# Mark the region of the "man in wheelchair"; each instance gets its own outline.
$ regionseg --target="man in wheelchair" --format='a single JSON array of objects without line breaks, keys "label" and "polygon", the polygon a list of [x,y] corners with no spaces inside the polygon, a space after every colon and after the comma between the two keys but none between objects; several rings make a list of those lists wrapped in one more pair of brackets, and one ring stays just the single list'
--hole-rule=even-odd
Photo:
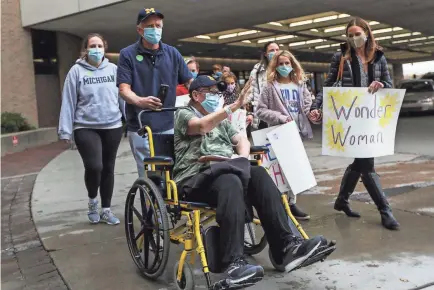
[{"label": "man in wheelchair", "polygon": [[[243,256],[244,236],[244,225],[246,221],[246,199],[256,210],[268,241],[273,259],[285,268],[288,272],[296,268],[313,255],[316,250],[327,243],[325,237],[319,236],[306,240],[293,234],[289,225],[288,218],[281,200],[281,194],[264,168],[257,166],[251,166],[249,161],[250,143],[247,138],[237,132],[226,118],[242,106],[246,93],[241,93],[239,99],[233,104],[219,110],[219,101],[221,94],[214,79],[207,76],[199,76],[191,83],[189,91],[191,99],[188,107],[179,109],[175,116],[175,155],[176,161],[173,172],[180,193],[187,201],[207,203],[216,208],[216,219],[220,227],[220,249],[223,262],[226,268],[227,280],[234,285],[250,285],[261,280],[264,274],[262,266],[249,264]],[[208,161],[216,159],[225,160],[214,164]]]}]

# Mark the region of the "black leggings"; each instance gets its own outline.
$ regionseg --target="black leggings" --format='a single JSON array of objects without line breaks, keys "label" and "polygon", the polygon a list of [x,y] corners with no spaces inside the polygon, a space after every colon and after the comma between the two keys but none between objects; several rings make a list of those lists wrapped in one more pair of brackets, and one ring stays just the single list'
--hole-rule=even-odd
[{"label": "black leggings", "polygon": [[[223,263],[227,264],[231,262],[235,259],[243,255],[245,214],[245,203],[243,186],[239,177],[234,174],[224,174],[219,176],[209,184],[203,184],[202,188],[192,191],[187,197],[187,201],[204,202],[217,207],[216,212],[216,220],[219,224],[221,229],[220,242]],[[255,207],[262,224],[274,257],[281,256],[283,248],[287,239],[293,235],[288,220],[281,198],[281,194],[264,168],[255,166],[251,168],[251,178],[248,187],[247,193],[250,203]]]},{"label": "black leggings", "polygon": [[367,173],[374,172],[374,158],[355,158],[353,163],[349,166],[351,166],[351,170],[361,173]]},{"label": "black leggings", "polygon": [[114,181],[114,170],[116,157],[122,134],[122,128],[108,129],[78,129],[74,131],[74,137],[77,148],[82,158],[85,169],[85,183],[88,193],[88,197],[93,199],[97,197],[99,187],[100,191],[102,208],[106,208],[110,207],[113,193]]}]

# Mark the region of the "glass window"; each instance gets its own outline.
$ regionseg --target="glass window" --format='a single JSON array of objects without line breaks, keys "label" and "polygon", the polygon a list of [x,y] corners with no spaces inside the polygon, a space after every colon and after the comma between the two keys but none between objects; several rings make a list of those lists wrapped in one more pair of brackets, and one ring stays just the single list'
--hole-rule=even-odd
[{"label": "glass window", "polygon": [[430,79],[434,80],[434,72],[430,72],[432,73],[428,73],[422,76],[421,79]]},{"label": "glass window", "polygon": [[58,74],[57,52],[56,33],[51,31],[37,30],[31,30],[32,39],[32,43],[34,63],[35,74],[56,75]]},{"label": "glass window", "polygon": [[434,91],[433,82],[424,81],[421,81],[417,82],[408,82],[401,84],[401,89],[406,89],[406,92],[430,92]]}]

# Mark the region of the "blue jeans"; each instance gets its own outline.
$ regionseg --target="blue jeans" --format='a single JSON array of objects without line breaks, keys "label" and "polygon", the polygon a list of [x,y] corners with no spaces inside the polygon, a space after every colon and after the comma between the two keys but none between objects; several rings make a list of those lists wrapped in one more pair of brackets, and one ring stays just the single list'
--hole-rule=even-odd
[{"label": "blue jeans", "polygon": [[[135,132],[130,132],[129,130],[128,135],[128,137],[131,149],[132,152],[136,161],[138,174],[141,179],[145,176],[145,170],[143,160],[146,157],[150,156],[150,152],[148,139],[140,136]],[[173,129],[162,132],[157,132],[160,134],[174,134],[174,130]],[[156,140],[154,139],[154,146],[158,146],[155,142]]]}]

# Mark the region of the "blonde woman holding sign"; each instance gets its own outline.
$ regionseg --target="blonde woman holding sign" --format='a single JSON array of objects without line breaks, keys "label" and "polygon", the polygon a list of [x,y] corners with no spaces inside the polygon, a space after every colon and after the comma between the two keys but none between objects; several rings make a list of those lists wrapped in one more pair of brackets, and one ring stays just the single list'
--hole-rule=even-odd
[{"label": "blonde woman holding sign", "polygon": [[[268,66],[267,71],[267,84],[264,88],[260,96],[257,112],[259,119],[265,122],[270,126],[284,124],[291,121],[295,121],[302,137],[309,138],[313,138],[312,130],[307,115],[312,104],[312,97],[306,85],[304,71],[295,57],[289,51],[283,50],[275,53]],[[296,196],[290,192],[290,206],[292,214],[299,220],[306,220],[311,217],[296,206]]]},{"label": "blonde woman holding sign", "polygon": [[[376,42],[373,34],[369,25],[365,20],[359,18],[355,18],[347,24],[346,30],[347,42],[341,45],[341,52],[337,52],[333,57],[331,64],[330,71],[324,84],[324,87],[338,86],[349,87],[368,87],[369,93],[374,93],[383,88],[392,88],[392,82],[389,73],[385,56],[381,48]],[[338,197],[334,205],[334,209],[345,212],[348,217],[360,217],[360,214],[352,210],[349,205],[349,198],[355,188],[360,177],[368,192],[378,209],[380,213],[383,226],[388,229],[395,230],[399,229],[399,224],[394,217],[390,206],[383,191],[380,181],[379,175],[375,172],[374,163],[374,158],[356,158],[352,164],[348,166],[343,177]],[[316,103],[312,107],[309,117],[314,122],[321,120],[322,92],[318,92]]]}]

